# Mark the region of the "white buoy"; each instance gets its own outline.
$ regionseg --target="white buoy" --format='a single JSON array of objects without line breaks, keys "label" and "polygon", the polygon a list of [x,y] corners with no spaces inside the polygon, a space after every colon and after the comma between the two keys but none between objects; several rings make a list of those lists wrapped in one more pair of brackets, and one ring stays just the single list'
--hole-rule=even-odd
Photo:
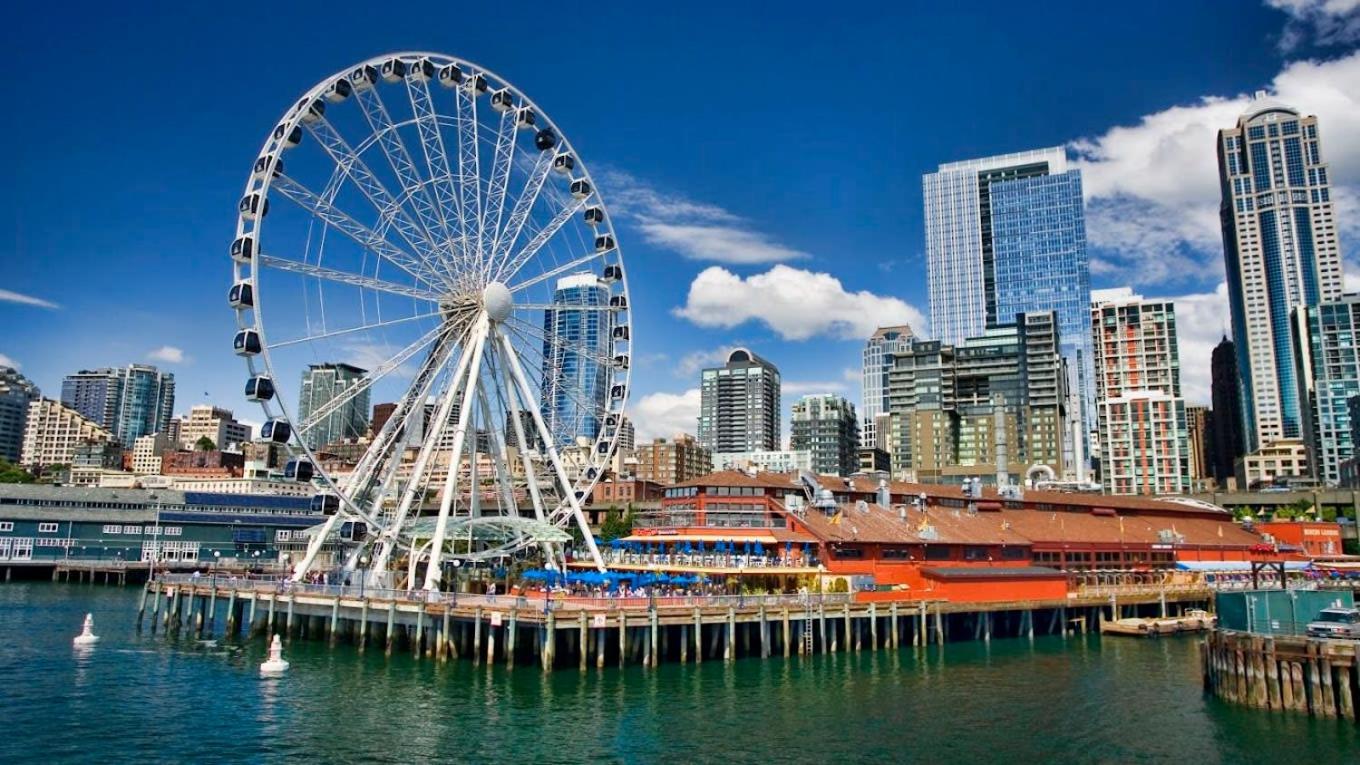
[{"label": "white buoy", "polygon": [[75,646],[92,646],[101,639],[92,633],[93,623],[92,614],[87,613],[85,617],[81,634],[72,639]]},{"label": "white buoy", "polygon": [[268,676],[281,675],[289,669],[289,663],[282,658],[282,643],[279,635],[275,634],[272,641],[269,652],[269,659],[260,665],[260,671],[262,675]]}]

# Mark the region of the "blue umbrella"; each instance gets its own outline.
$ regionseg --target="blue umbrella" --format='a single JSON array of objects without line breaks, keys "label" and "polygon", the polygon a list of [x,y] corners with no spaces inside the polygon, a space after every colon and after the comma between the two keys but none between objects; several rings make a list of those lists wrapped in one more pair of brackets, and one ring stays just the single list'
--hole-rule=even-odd
[{"label": "blue umbrella", "polygon": [[751,551],[751,544],[749,540],[744,543],[744,554],[750,555]]},{"label": "blue umbrella", "polygon": [[763,546],[761,542],[757,541],[754,548],[756,555],[764,555],[764,550]]}]

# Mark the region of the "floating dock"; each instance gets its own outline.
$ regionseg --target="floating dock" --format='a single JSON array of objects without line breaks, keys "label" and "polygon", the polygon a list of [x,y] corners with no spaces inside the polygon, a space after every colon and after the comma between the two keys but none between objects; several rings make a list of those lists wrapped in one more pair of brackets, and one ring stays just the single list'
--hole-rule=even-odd
[{"label": "floating dock", "polygon": [[1204,610],[1194,609],[1180,616],[1164,617],[1133,617],[1102,621],[1100,625],[1100,634],[1127,635],[1131,636],[1150,637],[1207,631],[1214,626],[1215,618]]},{"label": "floating dock", "polygon": [[1203,607],[1211,598],[1210,590],[1125,592],[1116,600],[1102,594],[1055,601],[962,603],[933,600],[862,601],[861,594],[661,597],[651,598],[553,598],[375,591],[364,588],[171,575],[159,577],[144,586],[137,621],[157,629],[226,635],[272,635],[350,643],[362,650],[405,651],[422,658],[537,664],[544,669],[637,664],[652,666],[664,661],[695,662],[920,646],[955,641],[1088,632],[1103,618]]}]

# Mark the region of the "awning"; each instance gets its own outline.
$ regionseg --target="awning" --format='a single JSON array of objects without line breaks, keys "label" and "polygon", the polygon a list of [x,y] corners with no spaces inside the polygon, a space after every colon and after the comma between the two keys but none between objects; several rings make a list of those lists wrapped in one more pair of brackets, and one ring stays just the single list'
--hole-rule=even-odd
[{"label": "awning", "polygon": [[[1175,564],[1177,569],[1181,570],[1203,572],[1250,572],[1252,563],[1248,561],[1179,561]],[[1306,561],[1283,561],[1286,570],[1296,571],[1308,569],[1312,565]],[[1272,562],[1264,571],[1268,571],[1280,563]]]},{"label": "awning", "polygon": [[[770,545],[778,544],[781,540],[770,534],[753,535],[712,533],[704,534],[687,533],[689,534],[641,535],[635,534],[625,537],[620,541],[649,544],[677,542],[731,542],[742,543],[746,542]],[[788,538],[782,541],[789,541],[813,543],[815,539],[810,536],[802,539]]]}]

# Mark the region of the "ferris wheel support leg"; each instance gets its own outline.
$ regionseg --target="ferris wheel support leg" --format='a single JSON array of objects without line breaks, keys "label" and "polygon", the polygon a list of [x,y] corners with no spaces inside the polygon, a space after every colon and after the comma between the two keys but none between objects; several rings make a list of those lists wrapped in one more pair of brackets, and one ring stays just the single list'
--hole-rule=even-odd
[{"label": "ferris wheel support leg", "polygon": [[[573,484],[568,478],[554,444],[552,436],[543,420],[541,413],[537,408],[531,408],[530,412],[545,446],[545,450],[554,469],[591,556],[598,570],[604,571],[605,567],[586,518],[575,495]],[[512,375],[525,400],[532,400],[532,394],[511,342],[508,336],[494,328],[496,337],[504,351]]]},{"label": "ferris wheel support leg", "polygon": [[337,513],[329,518],[323,526],[320,532],[309,542],[307,551],[303,558],[295,567],[290,579],[295,582],[301,581],[311,568],[321,548],[332,531],[335,525],[342,517],[343,513]]},{"label": "ferris wheel support leg", "polygon": [[[528,455],[528,440],[526,439],[520,415],[521,410],[518,402],[517,387],[507,378],[506,383],[506,402],[510,410],[512,427],[524,466],[527,488],[537,521],[546,521],[545,507],[540,492],[532,460]],[[550,568],[556,568],[556,559],[553,544],[544,542],[541,547],[545,560]]]},{"label": "ferris wheel support leg", "polygon": [[454,460],[446,474],[439,511],[432,538],[424,585],[426,591],[438,591],[441,579],[440,563],[447,530],[449,514],[457,487],[458,470],[457,458],[462,452],[470,423],[481,366],[481,360],[489,333],[489,320],[483,312],[474,331],[471,358],[463,391],[463,397],[451,450]]},{"label": "ferris wheel support leg", "polygon": [[[459,383],[464,377],[471,358],[468,353],[463,353],[432,422],[432,426],[427,432],[396,513],[377,545],[370,573],[370,581],[376,587],[392,553],[398,544],[398,536],[421,485],[430,459],[443,433],[442,426],[446,423],[458,396]],[[472,336],[463,340],[473,339],[480,328],[479,323],[468,334]],[[412,407],[411,413],[421,412],[423,408],[417,405]]]}]

